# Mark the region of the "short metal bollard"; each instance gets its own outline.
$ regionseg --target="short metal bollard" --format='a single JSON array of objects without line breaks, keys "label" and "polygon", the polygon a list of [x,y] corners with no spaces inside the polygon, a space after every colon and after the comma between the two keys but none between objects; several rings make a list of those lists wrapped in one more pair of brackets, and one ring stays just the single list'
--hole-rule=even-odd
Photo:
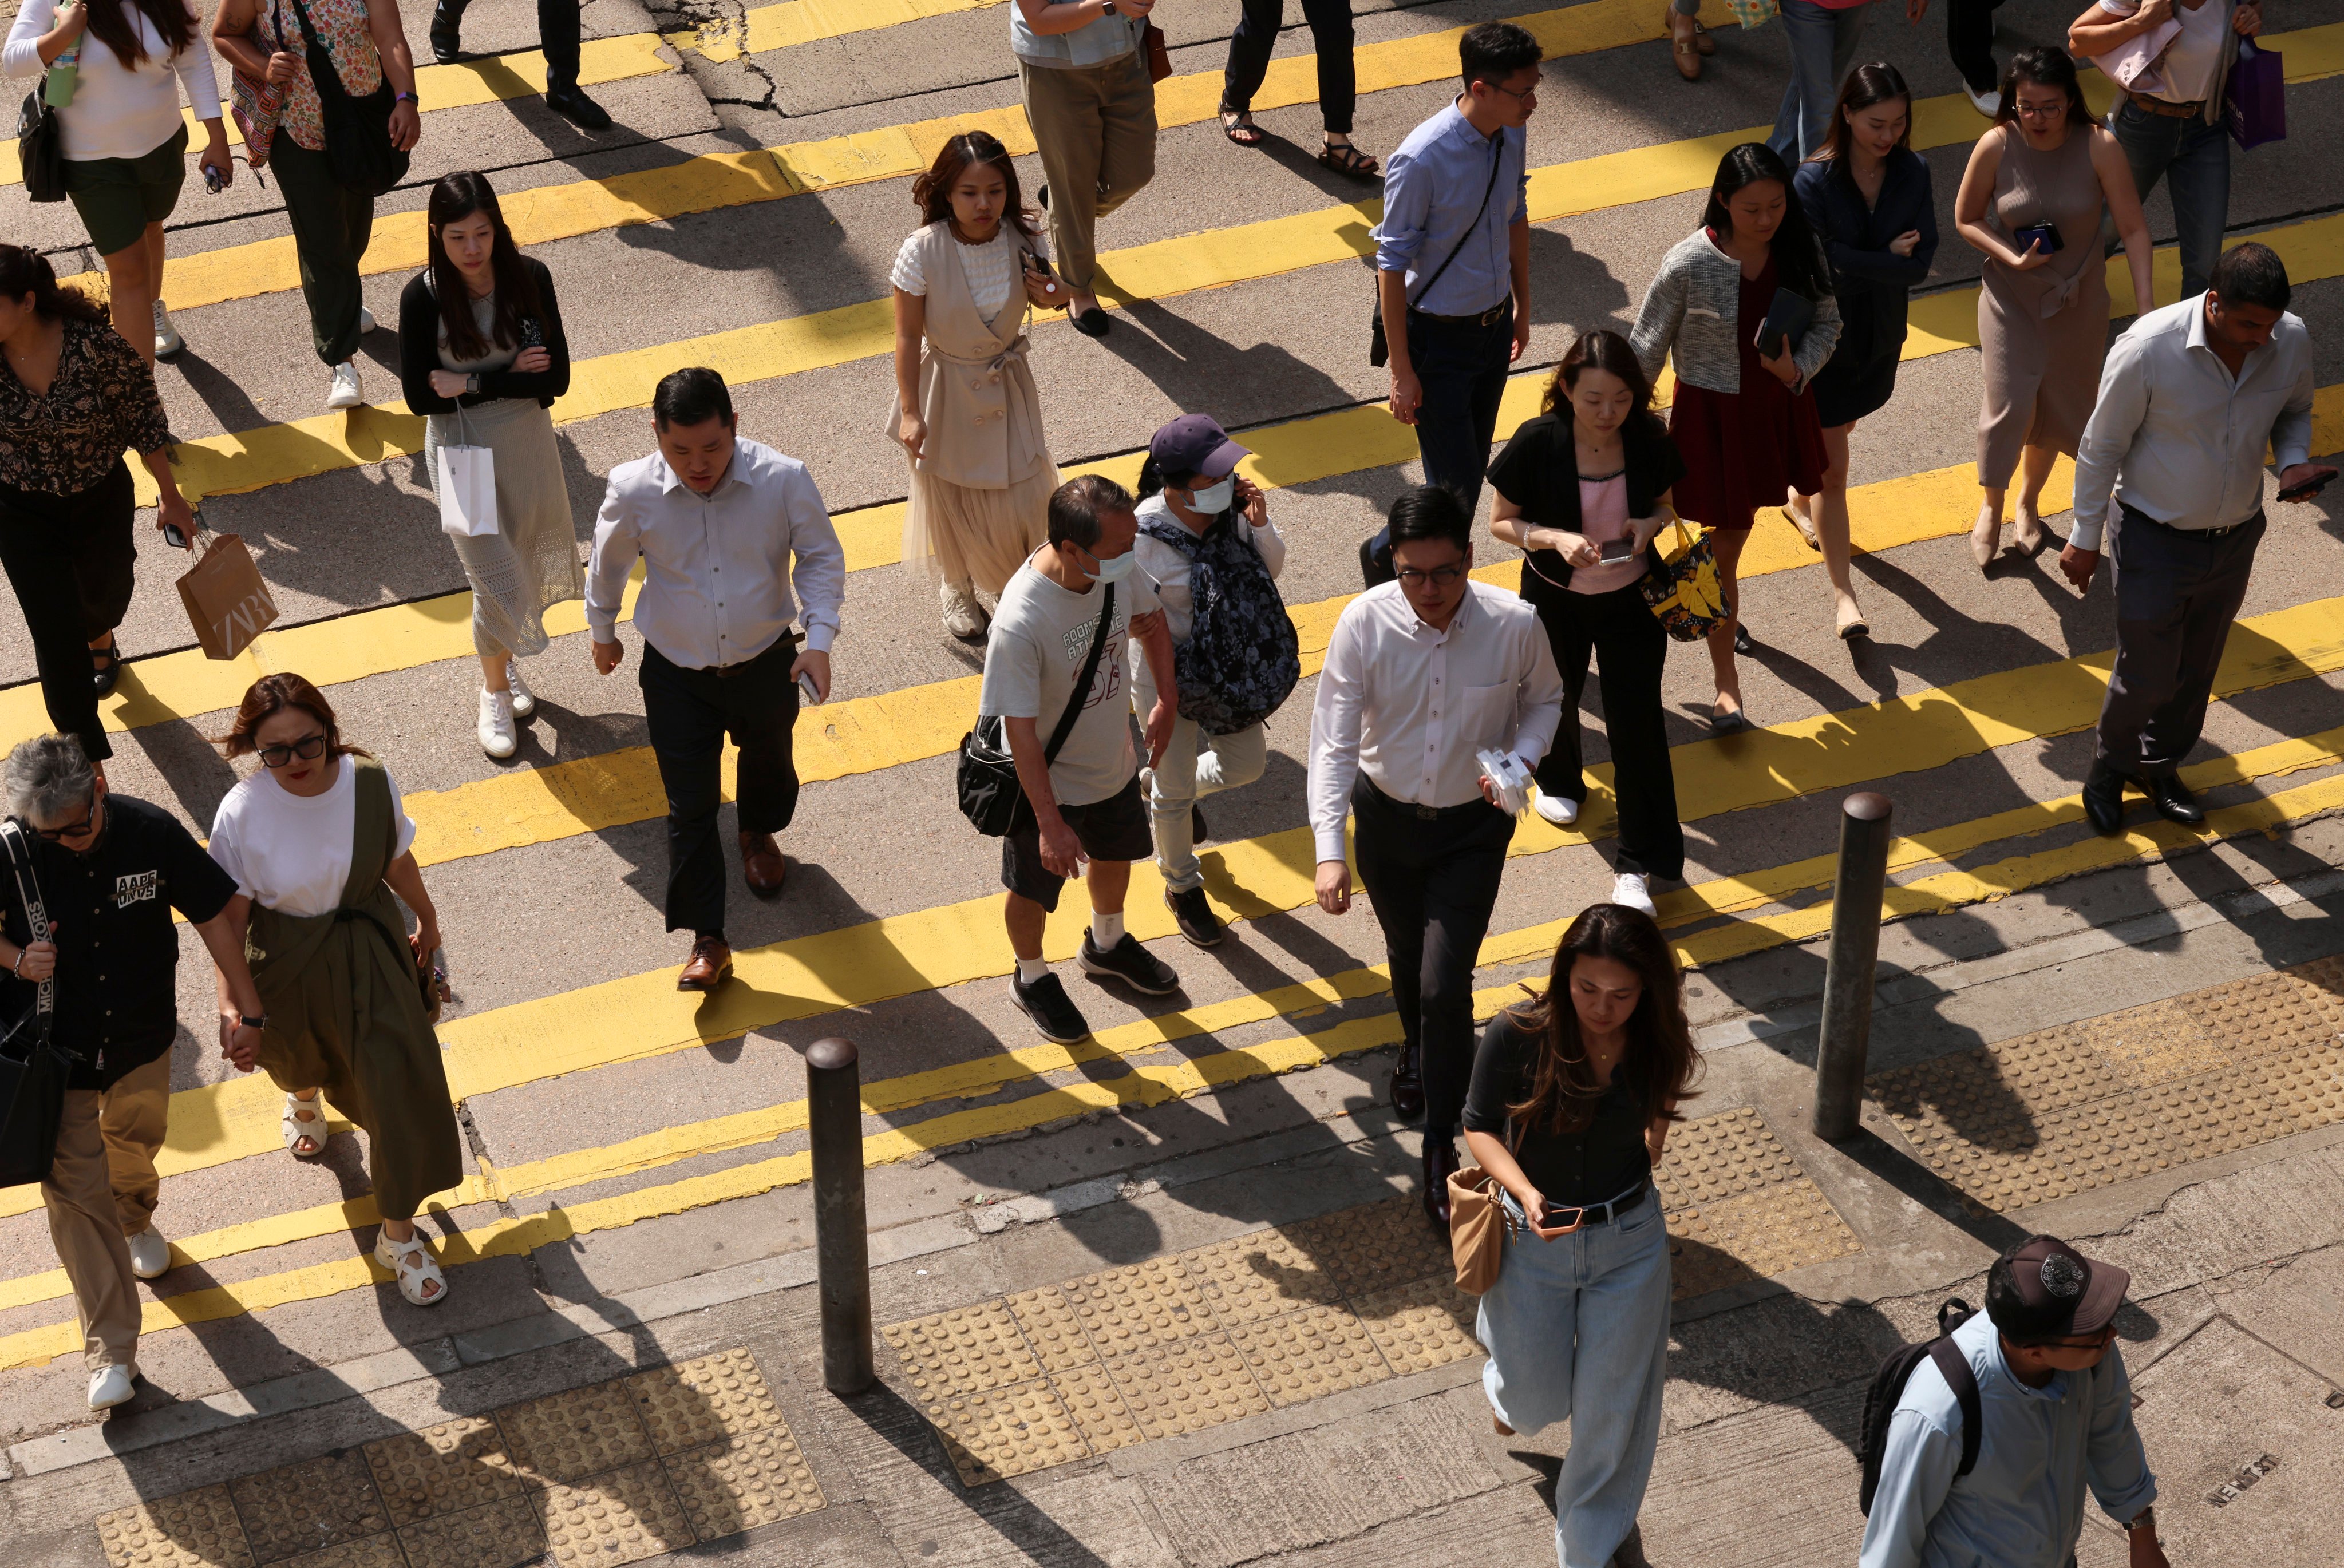
[{"label": "short metal bollard", "polygon": [[809,1115],[824,1384],[834,1393],[854,1395],[875,1382],[857,1049],[846,1039],[828,1038],[813,1042],[805,1054],[809,1083]]},{"label": "short metal bollard", "polygon": [[1818,1044],[1813,1126],[1817,1136],[1834,1142],[1852,1137],[1858,1130],[1866,1063],[1892,809],[1887,797],[1864,791],[1850,796],[1844,804],[1843,832],[1834,886],[1828,961]]}]

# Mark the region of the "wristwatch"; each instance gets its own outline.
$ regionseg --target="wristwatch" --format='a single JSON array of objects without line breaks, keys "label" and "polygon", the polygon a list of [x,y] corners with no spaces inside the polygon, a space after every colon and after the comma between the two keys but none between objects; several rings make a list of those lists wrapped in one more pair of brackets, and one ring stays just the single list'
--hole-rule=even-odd
[{"label": "wristwatch", "polygon": [[257,1017],[240,1015],[237,1021],[240,1027],[258,1029],[265,1029],[268,1017],[264,1014]]},{"label": "wristwatch", "polygon": [[414,104],[419,112],[421,107],[419,98],[416,93],[412,90],[404,92],[396,93],[394,96],[394,104],[402,101]]},{"label": "wristwatch", "polygon": [[468,395],[478,396],[481,390],[480,373],[475,372],[468,375],[466,384],[466,391]]}]

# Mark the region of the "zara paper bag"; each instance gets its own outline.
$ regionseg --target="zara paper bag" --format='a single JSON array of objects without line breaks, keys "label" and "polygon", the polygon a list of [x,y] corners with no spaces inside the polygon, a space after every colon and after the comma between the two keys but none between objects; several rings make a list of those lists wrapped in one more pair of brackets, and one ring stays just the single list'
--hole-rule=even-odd
[{"label": "zara paper bag", "polygon": [[192,568],[177,580],[177,587],[206,658],[216,660],[233,659],[278,618],[278,611],[240,537],[199,531],[194,543],[203,548]]},{"label": "zara paper bag", "polygon": [[495,536],[499,531],[493,449],[486,447],[444,446],[438,447],[437,487],[442,530],[454,537]]}]

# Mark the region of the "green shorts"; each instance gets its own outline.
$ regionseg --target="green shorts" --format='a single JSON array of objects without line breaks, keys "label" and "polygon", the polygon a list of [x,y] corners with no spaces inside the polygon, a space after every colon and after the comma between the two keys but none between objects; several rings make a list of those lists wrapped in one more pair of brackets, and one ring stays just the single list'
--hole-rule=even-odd
[{"label": "green shorts", "polygon": [[103,256],[126,249],[137,241],[148,225],[167,219],[174,209],[186,177],[185,152],[189,139],[185,123],[167,142],[137,158],[67,159],[64,162],[66,194],[81,218],[96,250]]}]

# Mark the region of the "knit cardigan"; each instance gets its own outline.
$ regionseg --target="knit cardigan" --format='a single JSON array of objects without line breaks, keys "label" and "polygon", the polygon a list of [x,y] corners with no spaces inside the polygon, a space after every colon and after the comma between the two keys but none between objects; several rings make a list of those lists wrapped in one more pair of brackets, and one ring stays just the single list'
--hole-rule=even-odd
[{"label": "knit cardigan", "polygon": [[[1739,261],[1718,247],[1702,229],[1672,246],[1648,288],[1630,339],[1647,379],[1655,378],[1672,351],[1677,379],[1722,395],[1740,392],[1741,367],[1739,343],[1744,332],[1754,336],[1758,324],[1743,325],[1739,319],[1742,277]],[[1842,332],[1837,300],[1828,296],[1816,303],[1813,320],[1792,355],[1800,377],[1794,390],[1802,390],[1832,355]],[[1814,275],[1829,277],[1828,264],[1818,255]]]}]

